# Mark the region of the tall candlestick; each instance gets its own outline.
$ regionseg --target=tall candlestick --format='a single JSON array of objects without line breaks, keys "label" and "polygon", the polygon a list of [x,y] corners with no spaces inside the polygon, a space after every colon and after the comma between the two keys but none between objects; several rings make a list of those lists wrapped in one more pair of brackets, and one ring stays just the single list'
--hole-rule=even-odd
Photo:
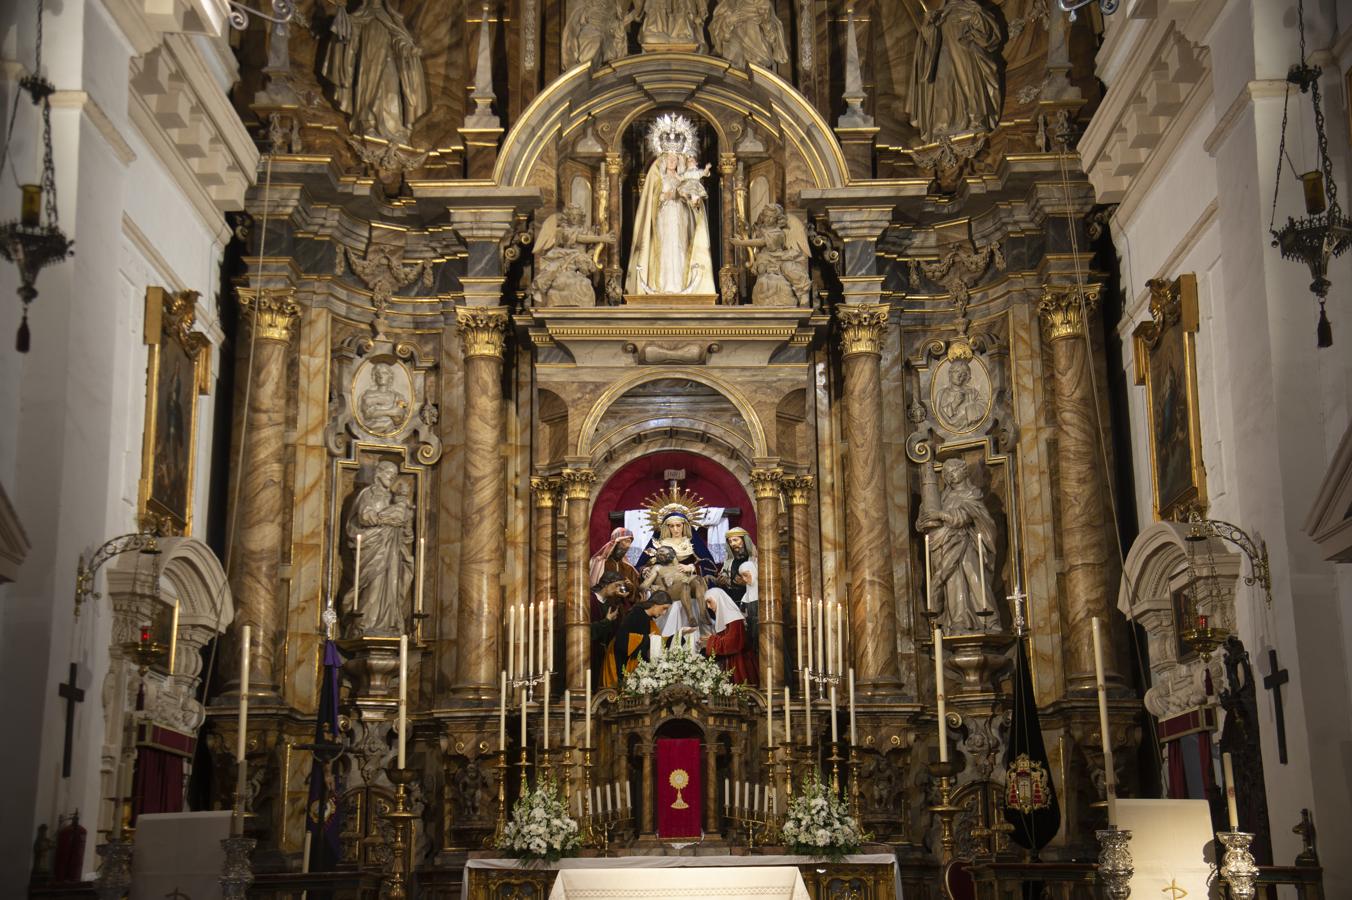
[{"label": "tall candlestick", "polygon": [[792,744],[791,731],[791,705],[790,688],[787,683],[783,688],[784,694],[784,744]]},{"label": "tall candlestick", "polygon": [[854,670],[851,666],[848,673],[849,707],[849,729],[850,743],[852,748],[857,746],[856,715],[855,686],[855,675]]},{"label": "tall candlestick", "polygon": [[501,688],[500,705],[499,728],[499,750],[505,752],[507,707],[507,670],[501,671]]},{"label": "tall candlestick", "polygon": [[176,655],[180,609],[180,602],[178,598],[175,598],[171,621],[169,651],[168,656],[168,673],[171,677],[175,673]]},{"label": "tall candlestick", "polygon": [[352,608],[353,613],[359,612],[360,608],[359,596],[360,586],[361,552],[362,540],[362,536],[359,532],[356,537],[354,559],[353,601]]},{"label": "tall candlestick", "polygon": [[585,746],[589,749],[592,745],[592,728],[591,724],[592,692],[592,676],[589,668],[584,674],[585,695],[584,700],[585,732]]},{"label": "tall candlestick", "polygon": [[571,737],[571,691],[566,689],[563,695],[564,723],[563,746],[567,747],[573,745]]},{"label": "tall candlestick", "polygon": [[408,638],[406,634],[400,636],[399,655],[398,727],[398,740],[397,767],[402,771],[406,766],[407,705],[408,661]]},{"label": "tall candlestick", "polygon": [[936,688],[936,697],[938,720],[939,758],[941,763],[948,762],[946,707],[943,660],[943,635],[941,626],[935,626],[933,634]]},{"label": "tall candlestick", "polygon": [[766,707],[767,723],[766,739],[769,746],[774,746],[773,702],[774,694],[774,671],[772,665],[767,665],[767,672]]},{"label": "tall candlestick", "polygon": [[506,672],[510,674],[513,679],[515,676],[516,608],[512,605],[508,607],[509,616],[508,620],[507,665]]},{"label": "tall candlestick", "polygon": [[1102,652],[1101,622],[1098,617],[1093,617],[1091,622],[1099,716],[1104,756],[1106,797],[1109,808],[1109,824],[1115,824],[1116,783],[1110,735],[1107,697]]},{"label": "tall candlestick", "polygon": [[1231,753],[1225,752],[1222,757],[1229,827],[1231,832],[1239,831],[1238,822],[1236,792]]},{"label": "tall candlestick", "polygon": [[931,534],[927,531],[924,538],[924,558],[925,580],[926,604],[926,612],[934,612],[933,597],[933,590],[931,562]]},{"label": "tall candlestick", "polygon": [[415,601],[415,613],[421,613],[423,608],[423,593],[425,561],[425,537],[419,537],[417,569]]},{"label": "tall candlestick", "polygon": [[245,761],[245,754],[247,730],[248,698],[250,675],[251,625],[245,624],[241,631],[241,651],[238,714],[238,730],[236,752],[237,763],[242,767]]},{"label": "tall candlestick", "polygon": [[527,646],[525,676],[530,677],[534,675],[536,671],[535,666],[536,616],[537,603],[533,601],[529,604],[527,637],[528,641]]},{"label": "tall candlestick", "polygon": [[542,705],[543,705],[542,732],[542,737],[543,749],[547,751],[549,748],[549,713],[550,673],[545,670],[543,683],[544,687]]}]

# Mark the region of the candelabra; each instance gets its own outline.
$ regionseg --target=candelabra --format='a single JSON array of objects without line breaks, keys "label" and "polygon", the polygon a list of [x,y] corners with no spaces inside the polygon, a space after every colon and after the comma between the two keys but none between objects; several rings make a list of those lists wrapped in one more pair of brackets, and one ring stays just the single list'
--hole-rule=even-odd
[{"label": "candelabra", "polygon": [[832,790],[835,795],[839,796],[841,792],[840,785],[840,764],[845,760],[839,755],[840,745],[838,741],[832,741],[830,745],[831,750],[831,754],[828,760],[831,766],[831,772]]},{"label": "candelabra", "polygon": [[251,855],[256,844],[256,839],[243,836],[240,818],[237,814],[232,825],[232,835],[221,841],[224,852],[224,863],[219,882],[222,888],[222,897],[226,900],[245,900],[248,890],[254,879],[251,864]]},{"label": "candelabra", "polygon": [[928,808],[939,819],[941,827],[941,841],[942,855],[941,860],[945,865],[954,858],[956,844],[954,829],[954,819],[959,809],[952,804],[951,780],[958,770],[956,763],[949,761],[938,761],[927,764],[931,776],[938,779],[939,789],[939,798],[937,804]]},{"label": "candelabra", "polygon": [[391,827],[392,841],[382,880],[382,897],[388,900],[406,900],[410,858],[412,821],[417,816],[407,809],[407,786],[416,776],[414,769],[390,767],[385,771],[395,789],[394,807],[383,815]]},{"label": "candelabra", "polygon": [[592,806],[592,796],[591,792],[592,782],[592,747],[585,747],[582,752],[582,797],[583,813],[582,834],[581,838],[584,846],[596,846],[596,836],[593,826],[593,816],[596,811]]},{"label": "candelabra", "polygon": [[105,843],[97,847],[97,853],[103,858],[95,882],[95,890],[101,900],[120,900],[131,886],[132,878],[131,866],[134,847],[132,841],[117,837],[112,837]]},{"label": "candelabra", "polygon": [[1101,846],[1098,864],[1098,875],[1110,900],[1126,900],[1130,895],[1130,884],[1134,869],[1129,845],[1132,834],[1131,830],[1125,830],[1112,826],[1107,829],[1098,830],[1096,834]]},{"label": "candelabra", "polygon": [[507,760],[507,751],[505,747],[498,752],[498,811],[494,834],[491,840],[491,845],[496,848],[503,843],[507,822],[506,797],[506,781],[508,777],[509,764]]},{"label": "candelabra", "polygon": [[1256,894],[1255,880],[1260,873],[1250,849],[1254,834],[1235,831],[1216,833],[1225,850],[1219,870],[1221,877],[1226,881],[1231,895],[1236,900],[1252,900]]},{"label": "candelabra", "polygon": [[852,744],[849,751],[850,793],[850,813],[857,823],[862,822],[861,811],[860,761],[857,748]]}]

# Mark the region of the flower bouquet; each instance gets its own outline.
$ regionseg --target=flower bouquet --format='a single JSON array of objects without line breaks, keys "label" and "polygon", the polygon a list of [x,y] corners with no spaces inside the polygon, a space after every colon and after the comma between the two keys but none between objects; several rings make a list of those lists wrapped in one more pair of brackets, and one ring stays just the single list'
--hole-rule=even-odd
[{"label": "flower bouquet", "polygon": [[554,861],[578,849],[580,845],[579,825],[569,814],[557,784],[549,779],[527,791],[515,804],[510,818],[497,845],[498,848],[522,859]]},{"label": "flower bouquet", "polygon": [[735,695],[738,686],[733,682],[728,672],[714,660],[690,651],[684,643],[678,643],[656,659],[643,661],[623,679],[622,694],[629,696],[652,696],[672,685],[685,684],[704,696],[730,697]]},{"label": "flower bouquet", "polygon": [[859,849],[863,836],[856,821],[849,813],[846,803],[822,782],[819,774],[814,772],[803,784],[799,792],[790,799],[785,819],[781,829],[782,839],[796,854],[837,860]]}]

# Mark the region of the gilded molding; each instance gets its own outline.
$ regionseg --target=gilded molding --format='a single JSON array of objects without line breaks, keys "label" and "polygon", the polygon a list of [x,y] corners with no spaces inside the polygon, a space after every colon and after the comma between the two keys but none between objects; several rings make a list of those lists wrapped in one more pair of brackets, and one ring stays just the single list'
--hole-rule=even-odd
[{"label": "gilded molding", "polygon": [[535,507],[541,509],[555,508],[562,481],[558,477],[548,476],[531,476],[531,489],[535,496]]},{"label": "gilded molding", "polygon": [[1084,319],[1097,309],[1102,284],[1094,283],[1085,285],[1065,284],[1044,285],[1042,297],[1037,306],[1042,323],[1044,336],[1049,342],[1068,338],[1079,337],[1084,334]]},{"label": "gilded molding", "polygon": [[245,317],[256,330],[255,334],[258,339],[289,343],[292,335],[292,326],[298,319],[302,308],[294,300],[295,288],[237,288],[241,308],[245,313]]},{"label": "gilded molding", "polygon": [[750,472],[750,478],[756,500],[777,499],[784,479],[783,470],[778,468],[753,468]]},{"label": "gilded molding", "polygon": [[837,307],[837,318],[841,328],[841,343],[843,355],[847,357],[856,354],[880,355],[883,336],[886,332],[889,310],[888,304],[854,304]]},{"label": "gilded molding", "polygon": [[783,477],[783,486],[791,506],[807,506],[810,502],[810,495],[815,487],[815,475],[792,475]]},{"label": "gilded molding", "polygon": [[465,359],[476,357],[502,358],[505,340],[505,330],[508,318],[505,308],[457,307],[457,321],[464,348]]},{"label": "gilded molding", "polygon": [[561,472],[562,492],[565,500],[580,500],[585,501],[590,499],[591,485],[596,481],[596,473],[590,469],[580,469],[566,468]]}]

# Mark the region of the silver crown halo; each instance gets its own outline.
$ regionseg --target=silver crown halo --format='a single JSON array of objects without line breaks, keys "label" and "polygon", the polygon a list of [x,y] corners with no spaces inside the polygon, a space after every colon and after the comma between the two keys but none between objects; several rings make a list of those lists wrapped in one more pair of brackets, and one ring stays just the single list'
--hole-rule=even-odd
[{"label": "silver crown halo", "polygon": [[678,153],[695,157],[698,144],[697,133],[694,123],[687,117],[674,113],[666,113],[659,116],[649,128],[647,139],[654,156],[658,156],[664,153]]}]

